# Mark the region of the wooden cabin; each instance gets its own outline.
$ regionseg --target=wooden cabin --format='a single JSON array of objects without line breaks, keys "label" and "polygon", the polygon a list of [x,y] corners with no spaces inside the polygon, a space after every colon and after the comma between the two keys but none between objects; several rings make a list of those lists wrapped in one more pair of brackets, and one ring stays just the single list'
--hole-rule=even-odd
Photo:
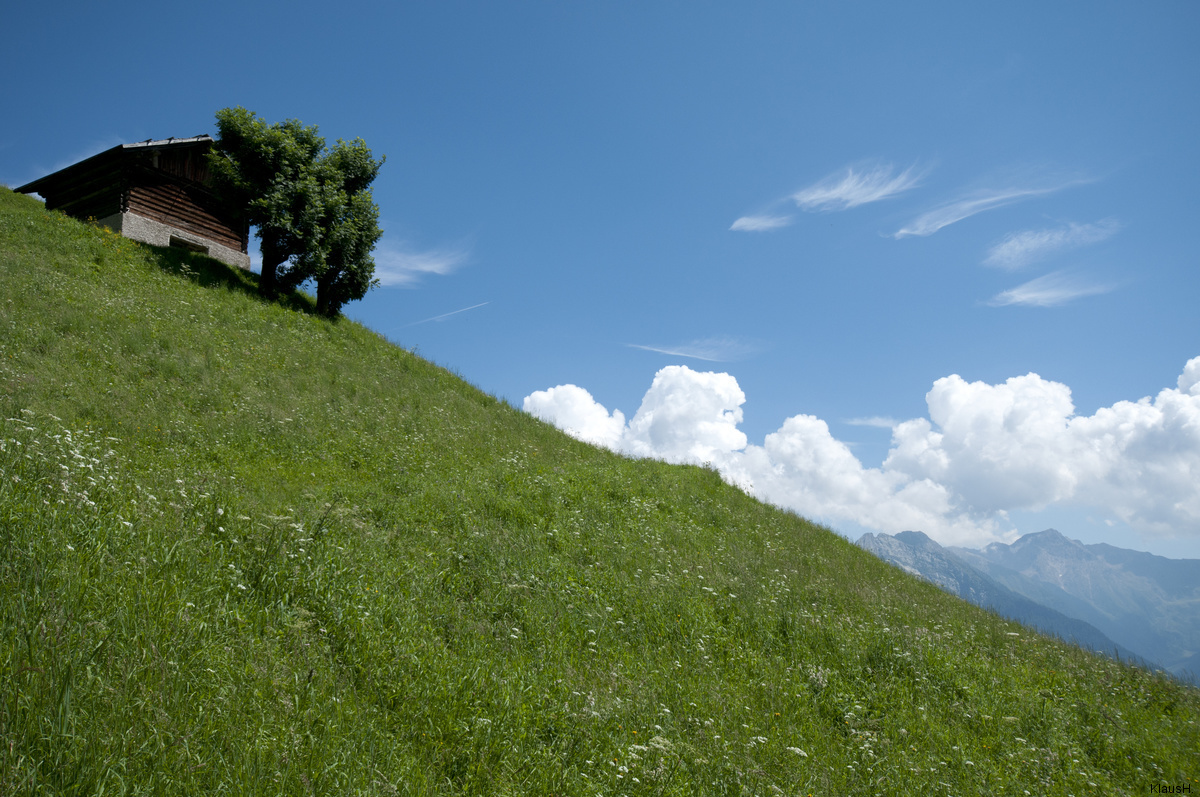
[{"label": "wooden cabin", "polygon": [[92,219],[129,238],[160,246],[175,246],[204,253],[229,264],[249,270],[248,227],[218,201],[210,189],[209,170],[205,156],[213,144],[211,136],[203,135],[190,138],[173,138],[120,145],[15,189],[22,193],[39,193],[49,210],[58,210],[81,220]]}]

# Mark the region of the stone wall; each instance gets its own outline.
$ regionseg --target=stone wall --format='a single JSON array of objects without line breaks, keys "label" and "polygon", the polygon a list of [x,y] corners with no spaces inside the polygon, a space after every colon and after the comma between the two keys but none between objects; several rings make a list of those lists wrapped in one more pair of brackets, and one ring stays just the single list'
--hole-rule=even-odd
[{"label": "stone wall", "polygon": [[123,212],[98,220],[99,223],[131,239],[158,246],[182,246],[191,250],[203,252],[212,257],[233,266],[248,270],[251,268],[249,255],[196,235],[131,212]]}]

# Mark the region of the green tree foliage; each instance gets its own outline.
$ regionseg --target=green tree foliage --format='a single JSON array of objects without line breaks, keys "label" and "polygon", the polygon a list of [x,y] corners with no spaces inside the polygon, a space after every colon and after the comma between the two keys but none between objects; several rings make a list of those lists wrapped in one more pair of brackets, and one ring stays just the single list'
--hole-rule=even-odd
[{"label": "green tree foliage", "polygon": [[385,159],[375,159],[364,141],[339,142],[328,150],[316,126],[307,126],[295,119],[270,125],[252,112],[238,106],[217,111],[218,140],[209,159],[216,190],[234,207],[242,209],[246,222],[257,227],[262,246],[261,292],[271,296],[281,287],[295,287],[311,279],[317,283],[319,312],[335,317],[345,302],[362,298],[375,283],[371,253],[381,234],[377,209],[369,189]]},{"label": "green tree foliage", "polygon": [[317,225],[321,232],[320,245],[310,247],[298,257],[283,279],[285,286],[297,285],[307,279],[314,279],[317,285],[318,312],[331,317],[336,316],[344,303],[361,298],[377,282],[374,278],[374,264],[371,253],[382,232],[378,225],[378,209],[368,187],[375,178],[383,160],[375,161],[361,138],[349,143],[340,140],[314,167],[315,195],[320,197]]},{"label": "green tree foliage", "polygon": [[262,249],[261,291],[269,296],[276,291],[278,268],[292,257],[304,251],[304,243],[313,239],[316,233],[310,198],[314,185],[308,175],[325,145],[315,126],[305,126],[296,120],[270,125],[245,108],[224,108],[216,114],[218,138],[209,159],[215,189],[230,206],[241,211],[246,222],[257,227]]}]

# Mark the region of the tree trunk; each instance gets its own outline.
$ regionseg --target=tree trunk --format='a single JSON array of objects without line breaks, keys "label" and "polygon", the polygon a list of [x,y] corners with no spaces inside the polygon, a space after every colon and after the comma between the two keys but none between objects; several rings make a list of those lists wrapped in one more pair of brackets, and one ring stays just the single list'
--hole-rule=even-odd
[{"label": "tree trunk", "polygon": [[317,295],[316,299],[317,311],[320,315],[331,318],[336,317],[341,307],[332,307],[334,300],[332,296],[333,283],[337,272],[331,268],[317,279]]},{"label": "tree trunk", "polygon": [[264,242],[261,248],[262,256],[262,264],[259,285],[260,294],[267,297],[274,297],[278,289],[277,271],[279,266],[286,258],[281,256],[277,250]]}]

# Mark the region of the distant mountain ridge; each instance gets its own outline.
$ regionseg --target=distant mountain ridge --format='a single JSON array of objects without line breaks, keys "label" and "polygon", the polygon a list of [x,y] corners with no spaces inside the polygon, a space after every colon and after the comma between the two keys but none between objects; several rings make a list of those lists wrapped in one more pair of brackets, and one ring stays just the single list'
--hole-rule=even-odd
[{"label": "distant mountain ridge", "polygon": [[954,547],[947,550],[967,564],[1015,592],[1062,613],[1089,622],[1118,643],[1161,665],[1177,675],[1200,672],[1200,559],[1173,559],[1105,544],[1086,544],[1070,539],[1053,529],[1025,535],[1012,544],[994,543],[981,550]]},{"label": "distant mountain ridge", "polygon": [[1091,624],[1064,614],[1021,595],[964,562],[922,532],[906,531],[894,535],[866,533],[856,542],[860,547],[912,574],[933,582],[947,591],[971,603],[994,611],[1001,615],[1095,651],[1124,659],[1140,659],[1145,658],[1115,642]]},{"label": "distant mountain ridge", "polygon": [[865,534],[857,544],[889,562],[933,582],[964,599],[1024,623],[1107,654],[1137,658],[1181,676],[1194,678],[1200,668],[1200,559],[1173,559],[1105,544],[1088,545],[1070,539],[1053,529],[1025,535],[1011,544],[994,543],[981,550],[941,546],[922,532],[907,531],[892,535]]}]

